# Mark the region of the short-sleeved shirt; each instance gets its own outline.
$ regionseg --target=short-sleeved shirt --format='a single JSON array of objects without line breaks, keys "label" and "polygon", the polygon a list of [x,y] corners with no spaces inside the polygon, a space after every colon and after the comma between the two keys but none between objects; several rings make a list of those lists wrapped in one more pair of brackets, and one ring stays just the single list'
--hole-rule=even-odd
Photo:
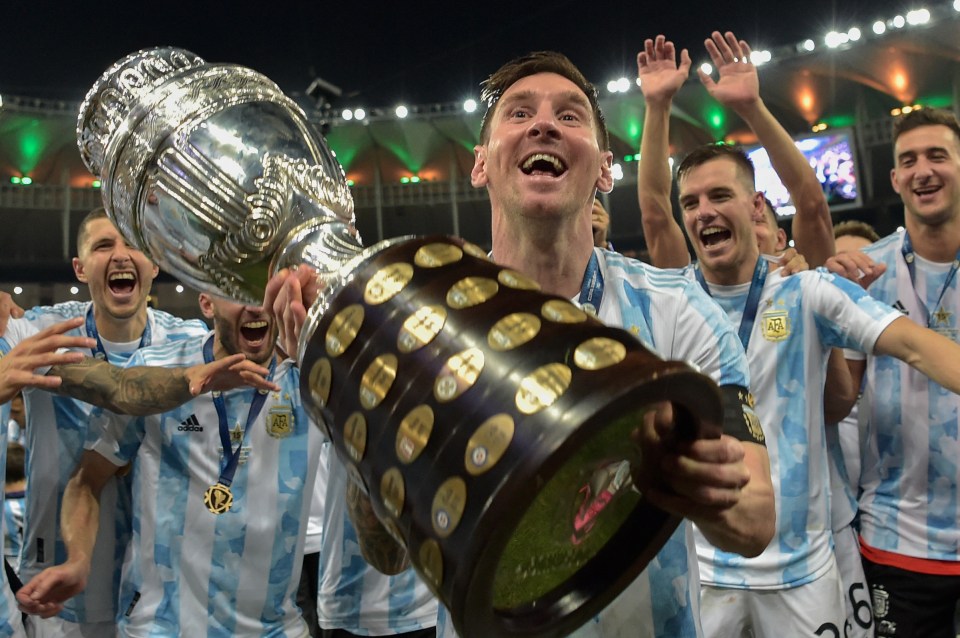
[{"label": "short-sleeved shirt", "polygon": [[[28,486],[25,508],[24,542],[21,560],[21,576],[25,582],[46,568],[64,562],[67,558],[59,527],[60,511],[64,489],[82,454],[92,406],[69,397],[56,395],[37,389],[25,389],[24,397],[27,416],[26,471]],[[113,621],[116,615],[116,589],[126,541],[129,535],[129,496],[123,480],[110,480],[101,494],[100,525],[92,561],[93,567],[85,591],[67,601],[60,616],[69,622],[90,623]],[[52,325],[78,316],[87,317],[91,312],[92,302],[64,302],[57,305],[31,308],[21,319],[10,319],[5,337],[13,344]],[[156,345],[206,333],[207,327],[198,320],[186,321],[164,312],[148,309],[145,345]],[[138,344],[134,345],[128,352],[107,350],[107,360],[116,365],[124,364]],[[82,325],[65,334],[73,336],[88,336],[86,326]],[[84,351],[93,357],[96,352]]]},{"label": "short-sleeved shirt", "polygon": [[[866,386],[860,410],[866,411],[867,429],[861,475],[860,522],[862,539],[870,547],[919,559],[946,561],[960,561],[960,489],[960,397],[899,360],[888,356],[867,357]],[[873,260],[886,265],[886,272],[869,287],[872,296],[899,309],[911,321],[930,328],[957,343],[960,308],[960,278],[954,276],[944,291],[951,264],[937,264],[915,257],[916,281],[912,282],[902,249],[905,234],[897,231],[863,250]]]},{"label": "short-sleeved shirt", "polygon": [[[769,273],[765,279],[747,349],[757,413],[766,436],[776,511],[776,535],[762,554],[752,559],[715,548],[697,531],[697,544],[702,582],[717,586],[758,589],[785,589],[814,581],[831,567],[833,549],[831,532],[829,474],[822,405],[827,360],[831,348],[838,347],[870,352],[882,331],[900,315],[872,298],[860,287],[821,269],[784,277],[777,271]],[[740,325],[750,284],[734,286],[711,286],[711,293],[735,325]],[[688,276],[693,277],[693,267],[687,267]]]},{"label": "short-sleeved shirt", "polygon": [[[14,628],[10,625],[9,620],[13,614],[19,614],[18,608],[5,573],[0,574],[0,637],[10,636],[14,635]],[[2,404],[0,408],[0,440],[6,441],[6,425],[9,420],[9,414],[10,408],[9,404]],[[0,451],[0,475],[5,475],[7,450],[5,445],[1,445]],[[5,356],[12,348],[8,341],[0,336],[0,357]],[[4,504],[4,495],[0,489],[0,505]]]},{"label": "short-sleeved shirt", "polygon": [[[230,487],[234,498],[230,510],[216,515],[204,503],[205,491],[218,481],[224,460],[218,416],[212,394],[205,394],[162,415],[130,419],[97,409],[90,431],[100,435],[87,446],[118,466],[133,462],[132,481],[133,532],[121,575],[118,628],[126,636],[302,636],[307,629],[295,601],[302,561],[304,540],[323,434],[309,419],[299,399],[299,371],[287,360],[277,365],[273,379],[282,390],[269,393],[247,432],[246,422],[256,390],[245,387],[223,393],[231,448],[240,446],[240,461]],[[140,350],[130,358],[129,365],[186,366],[203,363],[203,344],[211,335]]]},{"label": "short-sleeved shirt", "polygon": [[[628,330],[648,348],[665,359],[682,360],[693,365],[720,385],[750,386],[750,375],[742,346],[733,327],[723,312],[705,292],[681,270],[662,270],[609,251],[595,249],[603,282],[603,295],[598,307],[598,318],[605,323]],[[596,617],[570,635],[576,638],[697,638],[703,635],[699,620],[699,586],[697,558],[689,521],[685,520],[638,578]],[[455,635],[448,611],[441,609],[438,625],[438,638],[448,638]]]}]

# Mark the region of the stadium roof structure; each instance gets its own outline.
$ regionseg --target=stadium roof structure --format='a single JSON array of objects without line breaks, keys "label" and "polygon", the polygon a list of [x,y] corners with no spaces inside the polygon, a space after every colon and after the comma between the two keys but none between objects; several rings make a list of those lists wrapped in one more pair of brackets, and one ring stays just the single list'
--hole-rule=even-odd
[{"label": "stadium roof structure", "polygon": [[[762,53],[771,59],[760,66],[761,91],[766,104],[793,135],[809,133],[813,127],[852,127],[865,173],[865,206],[894,201],[887,180],[891,115],[916,105],[960,109],[960,0],[923,15],[891,18],[867,32],[852,30]],[[489,217],[485,192],[472,189],[468,182],[483,106],[468,112],[461,103],[407,105],[402,118],[393,107],[367,107],[361,120],[350,103],[320,111],[306,95],[295,95],[324,133],[352,183],[360,230],[367,242],[398,235],[440,232],[461,235],[482,245],[489,243]],[[80,161],[75,142],[76,103],[2,94],[0,86],[0,218],[6,230],[0,238],[0,269],[58,263],[72,254],[71,240],[80,215],[99,203],[98,185]],[[623,176],[607,201],[613,216],[613,239],[641,237],[635,190],[636,155],[642,131],[644,105],[641,91],[633,81],[618,84],[594,78],[601,91],[601,102],[612,138],[612,149]],[[671,125],[671,150],[677,157],[699,144],[723,140],[748,144],[755,141],[742,121],[713,101],[693,73],[675,100]],[[352,118],[344,120],[343,111],[350,109]],[[23,236],[36,238],[26,246]]]}]

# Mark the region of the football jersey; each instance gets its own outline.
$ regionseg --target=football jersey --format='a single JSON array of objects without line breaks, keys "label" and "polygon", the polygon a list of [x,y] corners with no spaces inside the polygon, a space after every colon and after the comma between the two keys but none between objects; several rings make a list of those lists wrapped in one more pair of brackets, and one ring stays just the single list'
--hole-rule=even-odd
[{"label": "football jersey", "polygon": [[[15,630],[9,621],[14,615],[20,613],[8,582],[5,570],[0,575],[0,637],[11,636],[15,634]],[[0,428],[2,428],[2,440],[5,441],[7,435],[6,428],[9,421],[10,407],[8,403],[0,406]],[[6,445],[0,445],[0,476],[5,476],[7,450]],[[0,357],[5,356],[12,347],[4,337],[0,337]],[[0,489],[0,506],[4,506],[5,502],[3,491]],[[5,531],[9,524],[4,516],[4,525]]]},{"label": "football jersey", "polygon": [[[860,409],[867,412],[867,431],[861,475],[861,536],[870,547],[916,558],[957,562],[960,543],[960,498],[957,493],[960,476],[960,444],[958,412],[960,397],[898,360],[888,356],[867,357],[866,388]],[[916,281],[912,284],[908,266],[902,252],[905,233],[898,232],[884,238],[863,250],[875,261],[886,265],[886,272],[870,286],[870,295],[901,310],[912,322],[929,327],[956,342],[958,338],[957,316],[960,311],[960,295],[958,279],[955,275],[947,288],[943,290],[951,265],[930,263],[917,256],[915,260]]]},{"label": "football jersey", "polygon": [[[860,287],[821,269],[784,277],[777,270],[766,276],[747,349],[757,413],[766,436],[776,511],[776,534],[762,554],[752,559],[715,548],[696,530],[701,581],[714,586],[759,589],[780,589],[794,587],[816,580],[833,565],[830,508],[830,484],[822,405],[827,360],[831,347],[844,347],[870,352],[881,332],[899,315],[889,307],[874,300]],[[741,324],[747,294],[744,286],[710,286],[712,294],[736,326]],[[693,278],[693,266],[685,270]]]},{"label": "football jersey", "polygon": [[[721,385],[750,386],[750,374],[741,344],[733,327],[719,307],[681,270],[662,270],[613,252],[595,249],[602,285],[601,299],[597,308],[598,318],[606,324],[627,329],[646,347],[665,359],[686,361]],[[702,636],[699,618],[699,585],[697,559],[690,521],[684,520],[643,572],[603,611],[570,635],[576,638],[693,638]],[[455,635],[447,610],[441,610],[438,622],[438,638],[449,638]]]},{"label": "football jersey", "polygon": [[[25,505],[24,541],[21,562],[21,577],[25,582],[46,568],[64,562],[67,557],[60,533],[59,520],[63,491],[82,454],[92,406],[69,397],[55,395],[38,389],[26,389],[23,396],[28,417],[26,452],[26,471],[28,487]],[[92,562],[93,567],[85,591],[66,602],[61,617],[68,621],[81,623],[113,621],[116,615],[116,588],[126,540],[129,535],[129,497],[122,479],[108,481],[101,496],[100,525]],[[65,302],[53,306],[32,308],[20,319],[10,319],[6,336],[16,342],[52,325],[77,316],[91,316],[91,302]],[[207,326],[198,320],[184,321],[165,312],[147,309],[148,322],[142,345],[158,344],[206,333]],[[132,353],[107,350],[107,361],[122,366]],[[86,324],[65,333],[72,336],[88,336]],[[96,352],[85,350],[86,355],[95,356]]]},{"label": "football jersey", "polygon": [[[175,409],[156,416],[129,418],[96,409],[90,433],[99,433],[87,446],[119,466],[132,462],[132,534],[121,575],[118,627],[127,636],[181,635],[186,636],[303,636],[306,628],[295,602],[303,556],[303,544],[323,434],[309,419],[299,399],[299,372],[289,359],[278,364],[272,379],[282,390],[268,393],[254,421],[246,423],[256,389],[241,388],[222,393],[231,448],[239,450],[239,463],[231,485],[233,501],[229,510],[215,515],[204,502],[206,490],[217,482],[225,462],[217,411],[212,394],[204,394]],[[203,344],[210,336],[138,350],[128,365],[187,366],[203,363]]]},{"label": "football jersey", "polygon": [[356,533],[346,510],[347,469],[332,449],[329,455],[321,543],[317,608],[319,625],[324,629],[342,629],[357,635],[385,635],[403,633],[435,626],[437,618],[437,600],[411,567],[396,575],[385,575],[371,567],[362,556]]}]

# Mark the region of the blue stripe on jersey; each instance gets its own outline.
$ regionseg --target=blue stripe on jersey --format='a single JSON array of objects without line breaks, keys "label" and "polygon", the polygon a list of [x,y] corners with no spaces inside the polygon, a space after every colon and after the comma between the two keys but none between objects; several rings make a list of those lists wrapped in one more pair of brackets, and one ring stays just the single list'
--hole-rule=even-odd
[{"label": "blue stripe on jersey", "polygon": [[[11,591],[8,585],[5,570],[0,570],[4,572],[0,576],[0,636],[14,636],[14,630],[9,621],[12,615],[19,612],[16,608]],[[7,429],[10,413],[9,403],[0,406],[0,439],[3,443],[0,447],[0,476],[5,476],[7,445],[6,447]],[[0,354],[7,354],[11,348],[7,341],[0,337]],[[0,508],[4,508],[4,495],[0,489]]]},{"label": "blue stripe on jersey", "polygon": [[687,523],[682,523],[646,569],[650,580],[651,591],[660,594],[653,597],[653,623],[656,636],[697,636],[697,624],[692,611],[696,609],[688,588],[679,587],[675,575],[688,573],[697,569],[690,565],[687,545],[686,528]]}]

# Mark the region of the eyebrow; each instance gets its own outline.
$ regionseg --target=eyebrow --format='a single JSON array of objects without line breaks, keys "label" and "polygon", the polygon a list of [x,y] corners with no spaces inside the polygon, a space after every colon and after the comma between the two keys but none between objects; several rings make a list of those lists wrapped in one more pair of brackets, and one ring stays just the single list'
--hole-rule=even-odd
[{"label": "eyebrow", "polygon": [[944,146],[930,146],[919,149],[909,149],[897,155],[897,159],[898,161],[906,157],[921,155],[921,154],[940,153],[949,154],[949,149]]},{"label": "eyebrow", "polygon": [[[586,96],[579,91],[575,90],[569,90],[557,94],[561,101],[573,102],[586,110],[592,110],[592,106]],[[537,91],[529,90],[525,90],[510,95],[502,99],[499,103],[507,105],[518,102],[523,102],[538,98],[542,93]]]}]

